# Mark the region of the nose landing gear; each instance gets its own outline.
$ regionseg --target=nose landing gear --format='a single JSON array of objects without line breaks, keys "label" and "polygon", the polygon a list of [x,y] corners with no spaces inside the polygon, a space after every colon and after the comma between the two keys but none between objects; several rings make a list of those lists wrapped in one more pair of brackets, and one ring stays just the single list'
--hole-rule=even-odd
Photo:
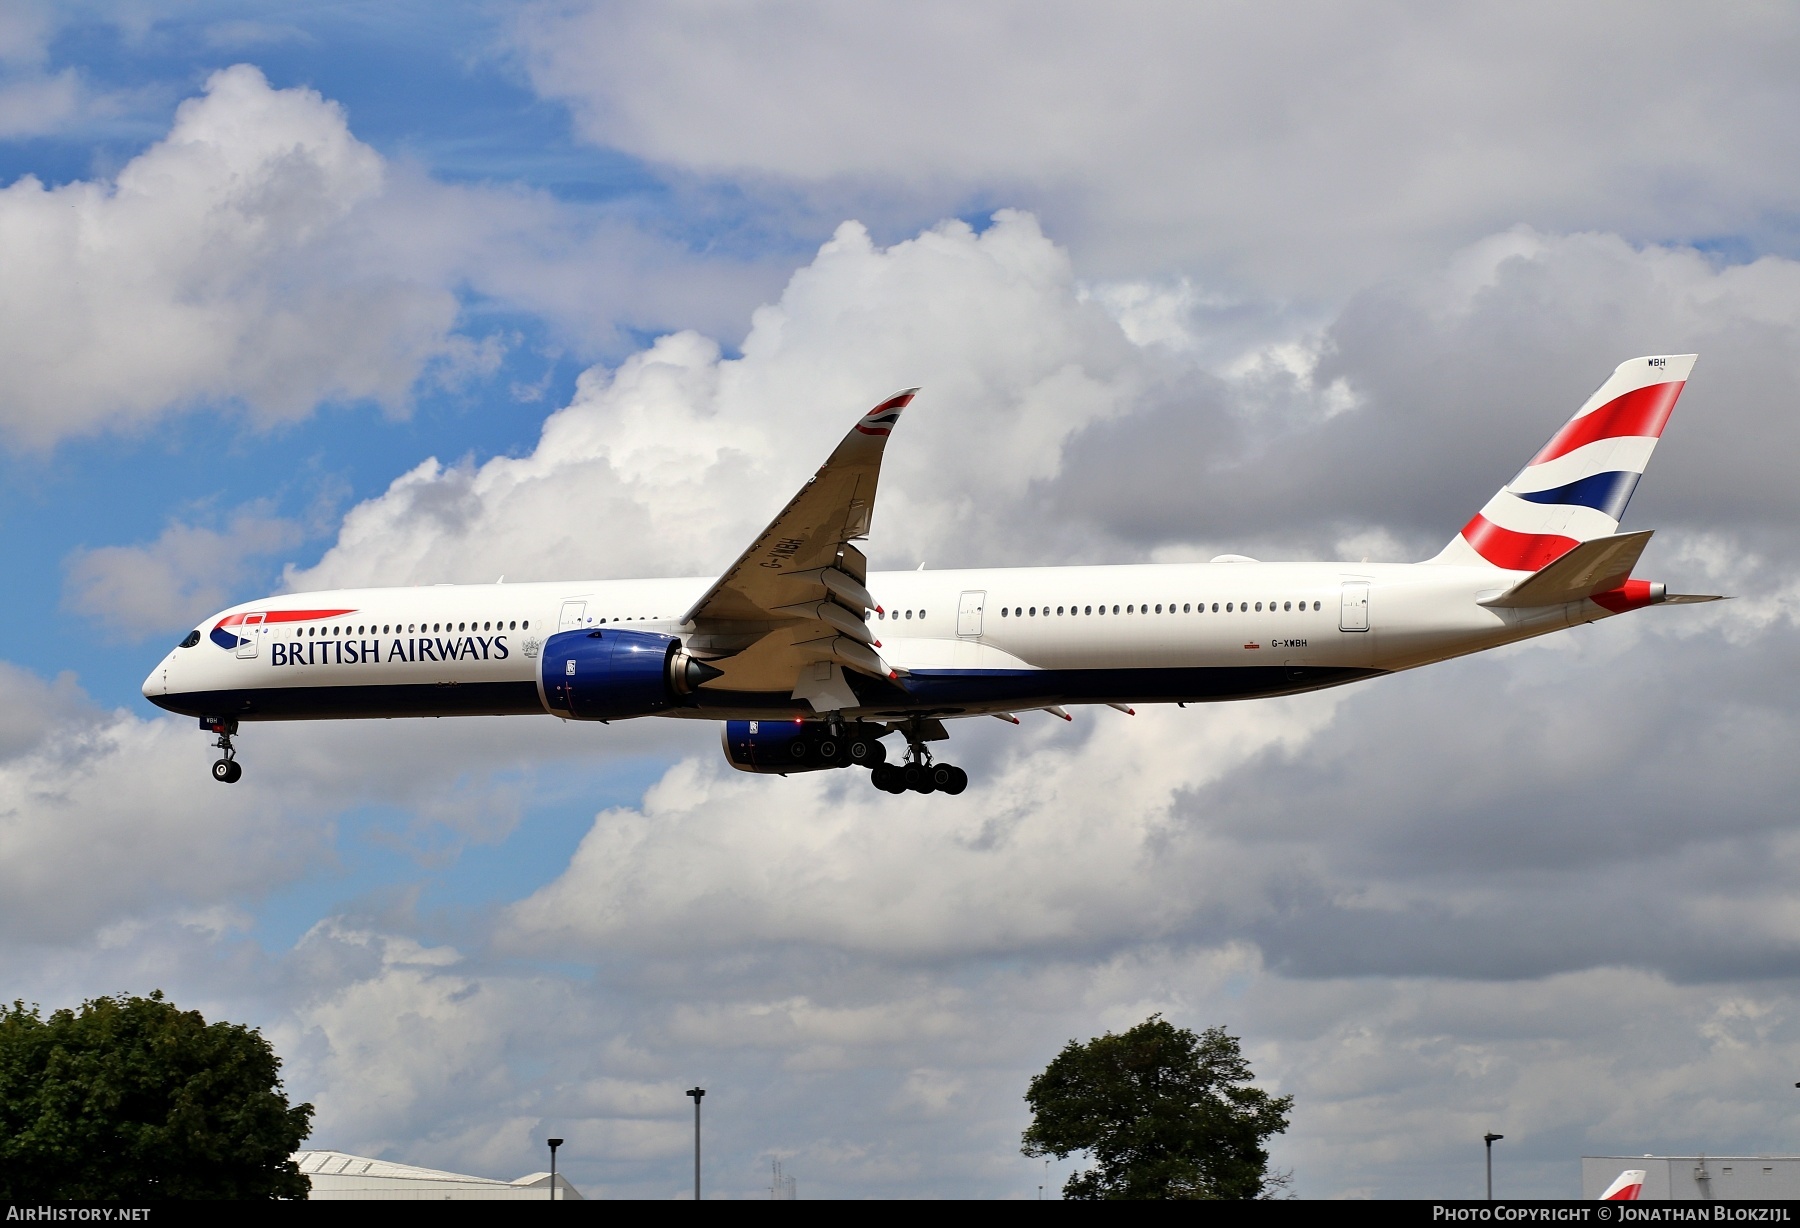
[{"label": "nose landing gear", "polygon": [[201,729],[218,735],[215,747],[222,752],[222,757],[212,765],[212,776],[217,781],[228,784],[237,782],[242,777],[242,767],[236,760],[232,737],[238,731],[238,721],[226,718],[201,717],[199,723]]}]

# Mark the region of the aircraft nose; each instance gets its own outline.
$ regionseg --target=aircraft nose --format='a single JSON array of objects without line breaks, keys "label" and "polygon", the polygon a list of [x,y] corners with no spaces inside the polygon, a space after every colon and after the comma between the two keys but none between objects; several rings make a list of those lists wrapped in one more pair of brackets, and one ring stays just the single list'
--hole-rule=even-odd
[{"label": "aircraft nose", "polygon": [[141,688],[141,692],[146,699],[154,700],[161,697],[167,693],[167,683],[166,674],[169,661],[165,658],[145,679]]}]

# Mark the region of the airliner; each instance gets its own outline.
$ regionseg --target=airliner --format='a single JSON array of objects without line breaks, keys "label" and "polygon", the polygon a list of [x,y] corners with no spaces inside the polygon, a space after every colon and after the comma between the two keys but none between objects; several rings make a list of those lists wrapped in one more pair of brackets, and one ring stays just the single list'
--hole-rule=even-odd
[{"label": "airliner", "polygon": [[[151,672],[141,689],[155,706],[193,718],[216,739],[215,779],[230,784],[242,776],[233,740],[242,722],[528,714],[602,723],[649,716],[720,721],[725,759],[740,771],[779,774],[864,766],[879,790],[962,793],[968,774],[932,754],[952,719],[1040,712],[1070,720],[1067,706],[1209,703],[1305,693],[1453,658],[1652,606],[1714,601],[1631,576],[1652,532],[1618,533],[1619,521],[1691,371],[1695,355],[1662,355],[1628,360],[1435,557],[1421,563],[1263,562],[1228,553],[1205,563],[870,572],[861,545],[871,531],[880,466],[889,435],[918,390],[901,391],[861,417],[825,462],[721,576],[360,589],[274,595],[228,608],[193,629]],[[897,734],[905,746],[892,763],[881,739]]]}]

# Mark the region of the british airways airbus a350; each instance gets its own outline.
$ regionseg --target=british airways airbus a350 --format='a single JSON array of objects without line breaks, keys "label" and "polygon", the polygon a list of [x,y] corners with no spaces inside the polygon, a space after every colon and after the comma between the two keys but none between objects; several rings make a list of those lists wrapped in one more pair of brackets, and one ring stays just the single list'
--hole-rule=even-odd
[{"label": "british airways airbus a350", "polygon": [[[740,770],[780,774],[864,765],[885,791],[962,792],[967,774],[931,754],[951,718],[1041,710],[1067,718],[1063,705],[1213,702],[1295,694],[1435,662],[1654,605],[1714,600],[1630,577],[1651,533],[1615,531],[1696,359],[1686,354],[1628,360],[1436,557],[1420,564],[1268,563],[1226,554],[1209,563],[869,573],[859,543],[870,533],[884,445],[916,389],[892,397],[863,416],[820,468],[721,577],[342,590],[267,597],[222,611],[188,634],[144,680],[143,694],[161,708],[198,718],[222,752],[212,774],[227,784],[241,777],[232,739],[243,721],[531,714],[600,722],[655,715],[721,721],[725,757]],[[901,735],[905,759],[889,764],[881,737]]]}]

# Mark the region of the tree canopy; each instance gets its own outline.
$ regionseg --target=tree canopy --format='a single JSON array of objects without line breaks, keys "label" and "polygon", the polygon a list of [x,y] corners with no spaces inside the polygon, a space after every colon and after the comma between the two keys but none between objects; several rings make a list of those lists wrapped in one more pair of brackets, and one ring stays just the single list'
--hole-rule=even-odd
[{"label": "tree canopy", "polygon": [[256,1029],[223,1022],[207,1023],[198,1012],[179,1010],[158,991],[147,997],[103,997],[45,1016],[17,1001],[0,1011],[0,1201],[305,1198],[311,1185],[290,1158],[310,1131],[311,1104],[290,1107],[279,1080],[280,1059]]},{"label": "tree canopy", "polygon": [[1246,1199],[1266,1196],[1286,1178],[1270,1174],[1264,1140],[1286,1129],[1292,1096],[1276,1097],[1249,1085],[1254,1076],[1235,1039],[1218,1026],[1197,1034],[1154,1016],[1120,1035],[1109,1033],[1084,1043],[1071,1041],[1030,1085],[1026,1095],[1034,1120],[1023,1136],[1023,1153],[1035,1157],[1088,1152],[1095,1167],[1070,1176],[1062,1191],[1068,1199]]}]

